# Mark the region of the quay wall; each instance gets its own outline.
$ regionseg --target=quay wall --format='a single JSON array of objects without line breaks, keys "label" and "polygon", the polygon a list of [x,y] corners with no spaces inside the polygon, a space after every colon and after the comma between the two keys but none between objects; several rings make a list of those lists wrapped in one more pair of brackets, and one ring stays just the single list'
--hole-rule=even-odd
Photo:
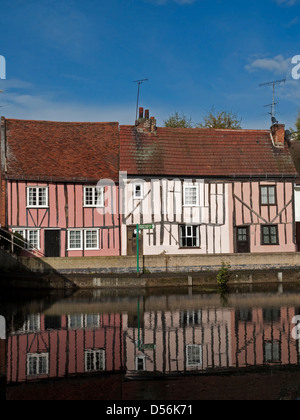
[{"label": "quay wall", "polygon": [[[253,254],[232,254],[198,255],[170,255],[144,256],[139,259],[140,273],[149,274],[195,273],[218,271],[224,262],[230,264],[232,270],[263,270],[300,269],[300,253],[255,253]],[[137,261],[136,257],[131,257],[121,256],[119,257],[80,257],[58,258],[19,258],[21,266],[31,272],[41,274],[55,273],[64,274],[115,274],[124,275],[137,273]]]}]

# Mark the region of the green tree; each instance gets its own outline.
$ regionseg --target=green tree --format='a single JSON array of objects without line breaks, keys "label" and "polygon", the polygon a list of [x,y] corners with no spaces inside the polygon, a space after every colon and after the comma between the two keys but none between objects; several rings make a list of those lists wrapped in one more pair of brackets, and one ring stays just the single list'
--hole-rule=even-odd
[{"label": "green tree", "polygon": [[193,126],[191,119],[187,118],[184,114],[180,114],[177,112],[175,112],[172,116],[171,114],[167,120],[164,120],[164,125],[165,127],[180,128],[192,128]]},{"label": "green tree", "polygon": [[216,111],[213,107],[204,118],[203,123],[197,124],[197,127],[203,128],[207,128],[230,129],[241,129],[241,122],[242,120],[238,118],[237,114],[230,111]]},{"label": "green tree", "polygon": [[298,111],[297,119],[295,124],[296,130],[294,131],[296,131],[295,135],[298,141],[299,139],[300,141],[300,111]]}]

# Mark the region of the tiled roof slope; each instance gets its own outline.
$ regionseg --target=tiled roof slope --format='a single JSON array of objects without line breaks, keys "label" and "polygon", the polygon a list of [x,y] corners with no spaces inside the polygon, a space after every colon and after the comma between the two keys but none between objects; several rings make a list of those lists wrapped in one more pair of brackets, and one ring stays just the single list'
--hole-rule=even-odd
[{"label": "tiled roof slope", "polygon": [[1,120],[5,122],[7,158],[7,169],[6,178],[33,180],[69,180],[96,181],[106,178],[118,181],[119,173],[119,123],[79,123],[36,121],[17,120],[11,119]]},{"label": "tiled roof slope", "polygon": [[210,129],[186,129],[158,127],[156,133],[138,132],[134,126],[120,126],[120,135],[121,157],[120,161],[121,171],[127,171],[129,175],[162,176],[194,176],[209,177],[256,176],[295,176],[297,173],[290,155],[287,145],[282,149],[273,147],[269,130],[232,130]]}]

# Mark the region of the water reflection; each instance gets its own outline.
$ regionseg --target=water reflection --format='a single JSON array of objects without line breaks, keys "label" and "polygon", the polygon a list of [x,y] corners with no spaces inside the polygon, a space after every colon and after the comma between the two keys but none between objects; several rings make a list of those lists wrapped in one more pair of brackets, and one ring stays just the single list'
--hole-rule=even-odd
[{"label": "water reflection", "polygon": [[[8,391],[11,385],[36,383],[50,384],[51,380],[62,378],[94,378],[102,378],[104,388],[110,387],[109,398],[123,399],[127,394],[132,399],[151,398],[140,385],[129,393],[130,382],[145,379],[184,377],[192,375],[191,386],[196,375],[234,372],[252,368],[272,369],[299,365],[299,342],[292,338],[292,331],[295,326],[292,322],[294,316],[300,314],[300,292],[247,293],[229,294],[225,308],[217,294],[196,293],[113,297],[79,295],[72,298],[60,300],[39,312],[25,313],[22,318],[6,315],[7,331],[7,340],[0,340],[0,373],[5,374]],[[98,396],[108,399],[104,389],[102,395],[98,387]],[[17,388],[10,389],[12,399]],[[26,395],[24,385],[21,392]]]}]

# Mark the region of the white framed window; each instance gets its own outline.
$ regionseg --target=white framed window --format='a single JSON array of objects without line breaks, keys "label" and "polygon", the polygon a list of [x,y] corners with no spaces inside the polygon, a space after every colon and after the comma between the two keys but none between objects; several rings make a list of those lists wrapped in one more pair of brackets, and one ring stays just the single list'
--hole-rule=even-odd
[{"label": "white framed window", "polygon": [[103,349],[91,349],[89,350],[85,350],[85,371],[87,372],[91,372],[104,371],[105,369],[105,350]]},{"label": "white framed window", "polygon": [[184,186],[184,206],[199,206],[199,187],[197,186]]},{"label": "white framed window", "polygon": [[136,371],[146,371],[146,360],[145,355],[138,355],[140,356],[136,356],[135,363],[136,367]]},{"label": "white framed window", "polygon": [[68,250],[82,250],[83,248],[83,231],[81,230],[69,230],[68,233]]},{"label": "white framed window", "polygon": [[141,183],[135,183],[133,186],[133,193],[134,199],[143,199],[143,184]]},{"label": "white framed window", "polygon": [[34,208],[47,208],[48,206],[48,187],[27,187],[27,207]]},{"label": "white framed window", "polygon": [[85,245],[85,249],[88,250],[98,250],[99,248],[99,230],[97,229],[93,229],[95,230],[85,230],[84,235]]},{"label": "white framed window", "polygon": [[199,231],[200,231],[199,226],[195,225],[182,225],[179,227],[180,231],[180,247],[183,248],[188,247],[186,248],[194,247],[198,247],[200,246],[200,242]]},{"label": "white framed window", "polygon": [[99,328],[100,324],[100,318],[99,314],[71,314],[73,315],[68,315],[67,319],[68,321],[68,328],[72,329],[95,328]]},{"label": "white framed window", "polygon": [[186,363],[187,367],[191,367],[202,366],[202,346],[200,345],[187,345],[186,348]]},{"label": "white framed window", "polygon": [[30,376],[35,375],[33,376],[42,375],[48,375],[49,373],[49,353],[32,353],[28,354],[27,355],[27,375]]},{"label": "white framed window", "polygon": [[84,187],[84,207],[104,207],[104,187]]},{"label": "white framed window", "polygon": [[14,229],[12,233],[16,233],[20,235],[24,238],[24,244],[23,244],[25,249],[31,250],[35,249],[40,250],[40,230],[38,229]]}]

